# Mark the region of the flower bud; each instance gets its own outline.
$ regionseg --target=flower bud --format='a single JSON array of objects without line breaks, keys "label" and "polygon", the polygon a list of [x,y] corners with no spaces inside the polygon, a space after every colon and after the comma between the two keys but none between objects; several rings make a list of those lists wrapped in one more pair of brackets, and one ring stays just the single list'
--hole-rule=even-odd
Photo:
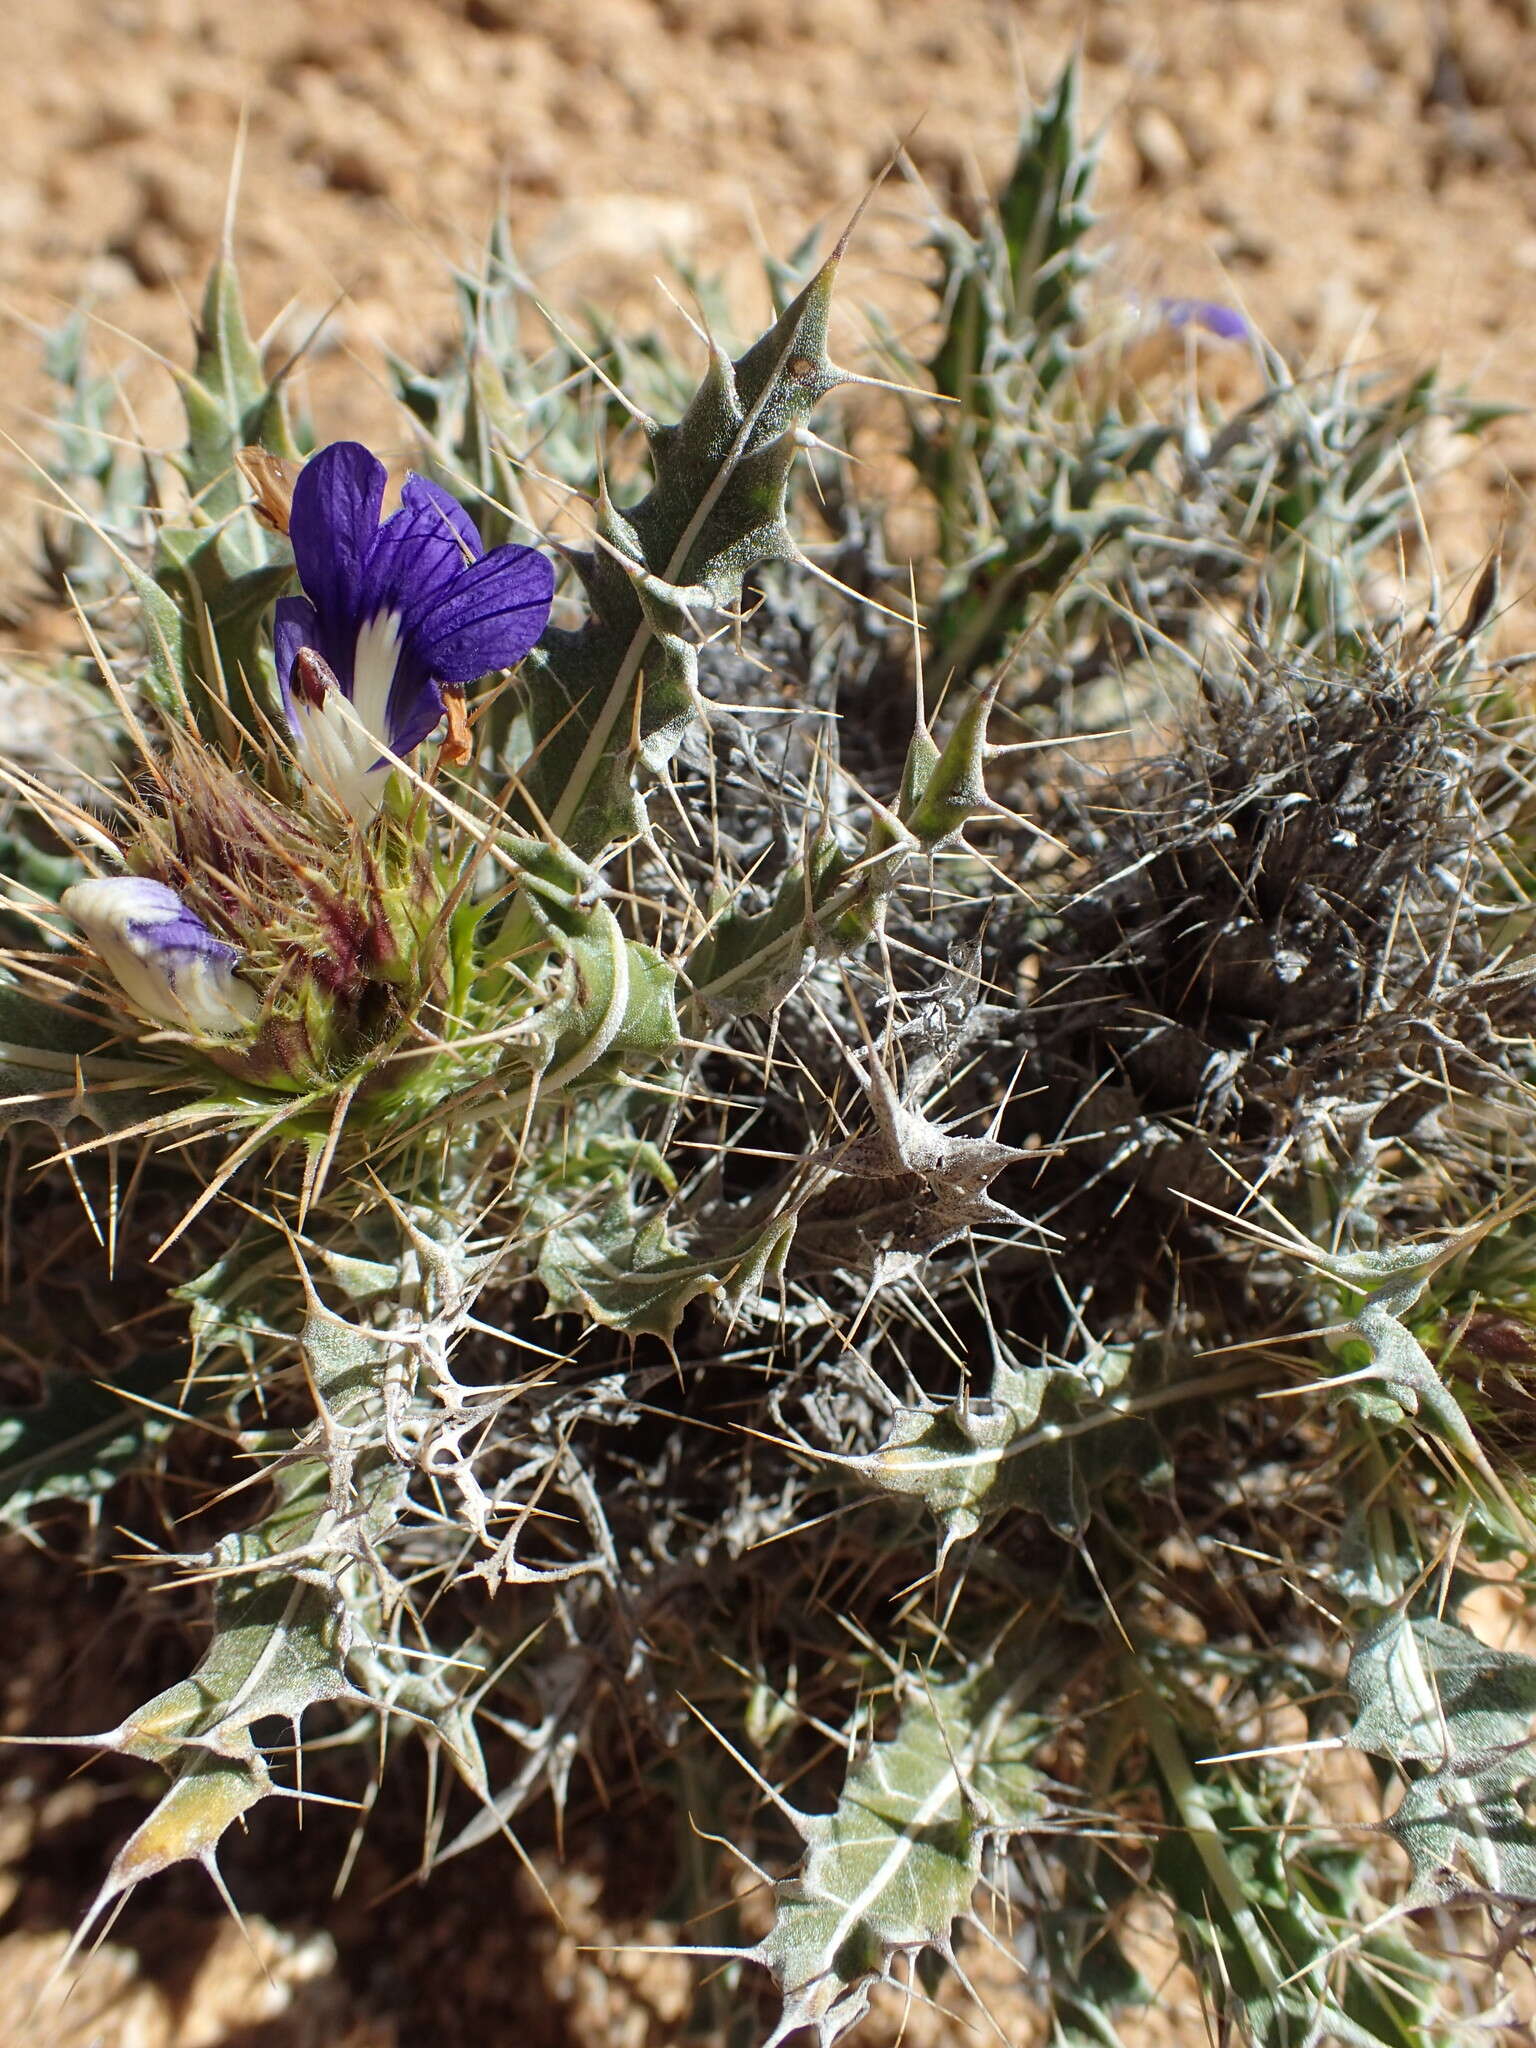
[{"label": "flower bud", "polygon": [[239,951],[215,937],[169,885],[146,878],[125,876],[84,881],[65,891],[60,906],[75,920],[131,1005],[144,1016],[205,1039],[226,1039],[249,1031],[262,1008],[256,992],[236,976]]}]

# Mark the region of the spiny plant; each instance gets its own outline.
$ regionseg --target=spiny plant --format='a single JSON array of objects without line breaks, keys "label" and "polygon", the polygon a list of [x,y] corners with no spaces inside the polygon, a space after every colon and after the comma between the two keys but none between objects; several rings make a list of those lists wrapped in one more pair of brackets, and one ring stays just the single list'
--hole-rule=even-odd
[{"label": "spiny plant", "polygon": [[[1498,599],[1485,576],[1456,620],[1373,610],[1368,572],[1417,515],[1435,435],[1492,416],[1434,385],[1298,375],[1231,310],[1178,301],[1133,312],[1179,340],[1171,374],[1131,385],[1120,308],[1090,252],[1092,170],[1072,67],[1033,117],[995,205],[934,220],[937,287],[927,340],[886,345],[906,392],[873,400],[829,353],[840,245],[734,356],[713,334],[691,379],[672,340],[534,315],[504,226],[460,294],[463,334],[436,364],[394,367],[419,466],[386,519],[383,465],[304,418],[250,336],[227,250],[209,280],[177,454],[150,458],[135,498],[74,329],[54,352],[68,391],[54,473],[83,527],[50,530],[46,566],[78,592],[108,773],[18,747],[6,768],[3,1107],[13,1149],[9,1412],[0,1424],[0,1508],[34,1542],[130,1527],[145,1571],[201,1591],[207,1637],[195,1667],[108,1729],[53,1738],[159,1765],[169,1786],[115,1855],[80,1934],[159,1871],[216,1858],[231,1825],[271,1798],[375,1801],[382,1758],[418,1738],[438,1763],[425,1867],[501,1837],[580,1852],[587,1790],[624,1783],[676,1819],[669,1908],[727,1973],[730,2039],[838,2041],[886,1985],[925,1998],[990,1942],[1055,2041],[1106,2043],[1157,1996],[1147,1955],[1182,1956],[1214,2025],[1266,2048],[1478,2039],[1536,1901],[1529,1728],[1536,1662],[1477,1633],[1478,1585],[1528,1583],[1535,1265],[1518,1166],[1531,1142],[1531,721],[1483,645]],[[910,569],[888,558],[889,463],[849,466],[836,451],[895,402],[934,544]],[[1345,1828],[1312,1768],[1357,1757],[1379,1819]],[[1247,361],[1254,395],[1225,412],[1197,379],[1206,348]],[[75,1203],[100,1244],[88,1283],[52,1259]],[[167,1489],[191,1468],[203,1543],[181,1548]],[[1481,1977],[1439,1962],[1445,1915],[1489,1957]],[[584,528],[553,594],[551,507]]]}]

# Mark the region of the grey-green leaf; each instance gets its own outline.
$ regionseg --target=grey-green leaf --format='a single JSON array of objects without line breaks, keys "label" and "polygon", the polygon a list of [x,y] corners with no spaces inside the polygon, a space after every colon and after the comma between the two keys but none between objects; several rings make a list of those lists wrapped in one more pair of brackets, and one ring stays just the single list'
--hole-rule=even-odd
[{"label": "grey-green leaf", "polygon": [[820,2048],[829,2048],[865,2014],[871,1984],[888,1974],[897,1955],[913,1957],[927,1947],[949,1952],[953,1923],[968,1913],[980,1877],[983,1845],[1029,1827],[1046,1809],[1030,1754],[1038,1732],[1008,1688],[991,1669],[948,1682],[910,1682],[896,1734],[870,1748],[850,1771],[834,1812],[797,1818],[808,1850],[795,1877],[775,1887],[775,1924],[752,1954],[773,1972],[783,1997],[783,2013],[768,2048],[804,2027],[814,2028]]}]

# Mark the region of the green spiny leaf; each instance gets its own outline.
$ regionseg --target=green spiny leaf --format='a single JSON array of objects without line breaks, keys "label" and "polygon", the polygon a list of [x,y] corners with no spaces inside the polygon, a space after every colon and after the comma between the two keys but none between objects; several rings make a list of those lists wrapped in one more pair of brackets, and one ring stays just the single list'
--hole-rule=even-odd
[{"label": "green spiny leaf", "polygon": [[889,1740],[873,1745],[850,1771],[835,1811],[824,1816],[802,1815],[795,1821],[807,1844],[806,1858],[794,1878],[776,1886],[775,1926],[751,1954],[772,1971],[782,1994],[784,2012],[767,2048],[784,2041],[800,2027],[814,2027],[820,2048],[829,2048],[866,2013],[871,1983],[889,1974],[895,1958],[933,1948],[948,1954],[954,1923],[970,1911],[987,1839],[1004,1839],[1040,1818],[1046,1807],[1030,1757],[1038,1733],[1006,1684],[991,1670],[949,1682],[908,1683],[899,1728]]},{"label": "green spiny leaf", "polygon": [[277,1716],[296,1727],[309,1706],[357,1695],[344,1671],[342,1618],[337,1604],[312,1584],[286,1579],[218,1597],[213,1641],[193,1674],[158,1695],[101,1740],[101,1746],[156,1762],[175,1773],[169,1790],[118,1852],[94,1911],[120,1893],[185,1859],[211,1864],[225,1829],[273,1790],[269,1767],[251,1735],[252,1723]]},{"label": "green spiny leaf", "polygon": [[[188,426],[187,478],[205,514],[216,520],[240,511],[245,502],[244,486],[234,463],[234,455],[245,445],[263,445],[276,455],[292,458],[300,452],[293,440],[281,384],[268,380],[246,319],[237,269],[226,249],[216,259],[206,284],[197,335],[197,354],[192,370],[179,378]],[[240,523],[251,530],[244,545],[252,547],[258,531],[247,517]]]},{"label": "green spiny leaf", "polygon": [[998,811],[985,788],[985,767],[988,756],[986,733],[988,716],[997,693],[995,686],[973,694],[956,722],[942,750],[936,750],[924,727],[915,737],[904,778],[899,814],[904,825],[927,851],[936,851],[960,842],[966,825],[977,817]]},{"label": "green spiny leaf", "polygon": [[112,1026],[80,1011],[32,997],[13,985],[0,983],[0,1129],[27,1122],[45,1125],[61,1138],[81,1118],[108,1135],[131,1127],[166,1107],[168,1093],[152,1092],[155,1083],[170,1080],[166,1069],[128,1056]]},{"label": "green spiny leaf", "polygon": [[547,1233],[538,1269],[554,1310],[579,1311],[595,1322],[634,1335],[648,1333],[671,1339],[690,1301],[711,1297],[732,1313],[756,1300],[780,1275],[795,1227],[794,1214],[776,1216],[709,1258],[691,1253],[670,1236],[665,1212],[644,1213],[623,1193],[590,1217],[568,1216]]},{"label": "green spiny leaf", "polygon": [[817,402],[841,381],[826,352],[827,321],[840,250],[753,348],[734,363],[714,350],[703,381],[681,422],[650,427],[654,485],[642,502],[620,512],[603,493],[597,509],[597,548],[573,558],[589,599],[590,615],[580,630],[550,632],[524,665],[526,759],[520,773],[535,819],[588,858],[642,829],[645,817],[635,777],[662,771],[698,710],[696,675],[700,616],[734,602],[746,569],[794,553],[785,518],[785,489],[796,446],[795,435]]},{"label": "green spiny leaf", "polygon": [[49,1374],[40,1404],[0,1415],[0,1523],[21,1530],[34,1507],[53,1500],[98,1500],[122,1475],[140,1465],[174,1428],[176,1411],[196,1416],[202,1404],[195,1395],[188,1401],[184,1360],[153,1356],[141,1359],[106,1381],[61,1371]]},{"label": "green spiny leaf", "polygon": [[1536,1661],[1517,1652],[1492,1650],[1455,1623],[1395,1612],[1378,1621],[1356,1644],[1350,1663],[1349,1688],[1358,1708],[1350,1736],[1351,1745],[1394,1762],[1410,1777],[1402,1799],[1386,1824],[1413,1860],[1416,1897],[1426,1900],[1469,1896],[1536,1904],[1536,1828],[1529,1819],[1536,1755],[1530,1734],[1536,1722]]},{"label": "green spiny leaf", "polygon": [[1104,1480],[1127,1468],[1145,1485],[1165,1484],[1170,1472],[1160,1433],[1138,1409],[1138,1397],[1155,1390],[1161,1369],[1154,1347],[1104,1349],[1091,1368],[1017,1367],[999,1362],[988,1399],[965,1398],[943,1408],[912,1408],[899,1412],[883,1445],[875,1452],[833,1460],[873,1487],[920,1498],[941,1526],[943,1553],[1010,1508],[1038,1512],[1063,1533],[1074,1535],[1084,1527]]},{"label": "green spiny leaf", "polygon": [[1360,1856],[1318,1850],[1304,1836],[1294,1839],[1291,1783],[1280,1775],[1227,1766],[1197,1776],[1183,1731],[1162,1701],[1143,1691],[1137,1703],[1168,1806],[1168,1826],[1157,1836],[1152,1857],[1155,1883],[1174,1905],[1180,1934],[1221,2026],[1236,2024],[1254,2048],[1312,2048],[1326,2040],[1352,2048],[1418,2048],[1446,2037],[1434,2026],[1424,1993],[1424,1964],[1388,1936],[1370,1934],[1341,1952],[1338,1931],[1359,1913],[1354,1899],[1366,1868]]}]

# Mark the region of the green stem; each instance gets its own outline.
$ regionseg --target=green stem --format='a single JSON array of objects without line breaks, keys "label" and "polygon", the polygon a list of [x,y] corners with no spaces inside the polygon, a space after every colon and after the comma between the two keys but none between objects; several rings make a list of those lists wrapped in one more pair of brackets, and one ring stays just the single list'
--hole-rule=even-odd
[{"label": "green stem", "polygon": [[1206,1792],[1196,1780],[1176,1724],[1138,1663],[1132,1668],[1144,1729],[1155,1760],[1191,1843],[1234,1929],[1238,1932],[1264,1990],[1275,1996],[1283,1987],[1285,1973],[1248,1902],[1240,1879],[1227,1857],[1222,1832],[1211,1811]]}]

